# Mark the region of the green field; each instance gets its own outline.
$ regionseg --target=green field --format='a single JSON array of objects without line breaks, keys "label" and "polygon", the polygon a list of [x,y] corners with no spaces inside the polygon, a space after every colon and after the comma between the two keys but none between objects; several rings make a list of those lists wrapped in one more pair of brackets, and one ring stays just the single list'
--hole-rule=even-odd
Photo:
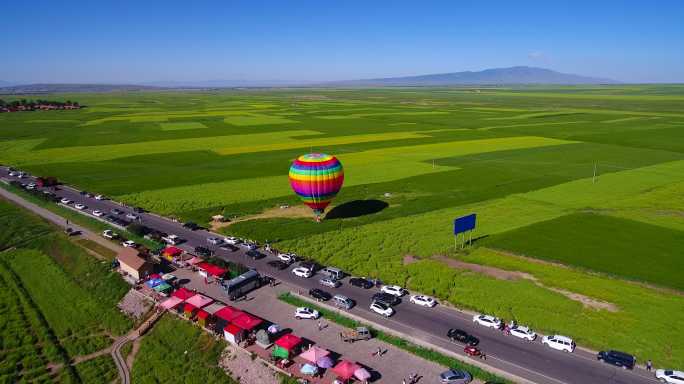
[{"label": "green field", "polygon": [[214,338],[199,328],[186,321],[168,314],[161,318],[150,333],[144,338],[132,369],[132,383],[167,383],[171,382],[200,383],[235,383],[218,365],[218,360],[225,346],[225,342]]},{"label": "green field", "polygon": [[[621,348],[665,364],[684,364],[684,356],[638,338],[626,339],[604,329],[606,318],[645,330],[650,324],[658,340],[684,341],[682,333],[672,329],[666,316],[636,316],[633,309],[649,300],[662,304],[678,301],[684,288],[678,276],[684,219],[684,85],[594,86],[497,88],[232,90],[209,92],[54,95],[88,105],[83,110],[0,114],[0,163],[17,166],[39,175],[52,175],[80,187],[164,214],[207,224],[211,216],[219,213],[238,220],[221,232],[277,243],[276,248],[293,251],[359,274],[375,276],[448,299],[454,304],[510,317],[510,312],[541,330],[567,333],[593,348]],[[491,260],[473,255],[494,254],[491,247],[509,252],[496,256],[498,269],[511,252],[529,257],[515,261],[515,268],[537,265],[530,258],[567,264],[593,288],[582,294],[601,301],[602,289],[628,286],[634,308],[609,300],[616,311],[585,307],[557,291],[561,289],[575,291],[586,288],[549,280],[543,287],[530,280],[504,280],[458,268],[446,268],[441,257],[468,259],[483,265]],[[309,150],[335,153],[345,166],[345,184],[324,221],[315,223],[290,190],[286,173],[293,158]],[[474,212],[478,214],[477,240],[468,252],[454,251],[451,224],[455,217]],[[541,310],[550,304],[558,309],[553,316]],[[545,271],[526,272],[540,279]],[[413,255],[412,264],[405,264],[406,255]]]},{"label": "green field", "polygon": [[[116,304],[129,288],[106,264],[97,260],[59,233],[56,228],[0,199],[0,248],[15,247],[0,253],[0,288],[3,292],[0,298],[4,313],[0,320],[2,330],[0,334],[1,382],[55,381],[68,382],[91,382],[92,375],[117,375],[113,363],[89,361],[71,367],[68,363],[75,357],[89,354],[109,346],[117,336],[127,331],[133,324],[116,309]],[[62,367],[53,371],[48,370],[49,365]]]}]

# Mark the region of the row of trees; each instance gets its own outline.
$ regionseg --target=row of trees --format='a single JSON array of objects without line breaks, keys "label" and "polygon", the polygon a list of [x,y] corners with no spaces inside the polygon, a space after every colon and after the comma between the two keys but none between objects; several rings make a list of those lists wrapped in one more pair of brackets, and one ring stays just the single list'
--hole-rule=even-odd
[{"label": "row of trees", "polygon": [[65,102],[60,101],[42,100],[41,99],[33,100],[22,99],[18,100],[7,101],[0,99],[0,110],[11,111],[20,111],[42,109],[78,109],[82,107],[78,102],[74,102],[70,100],[66,100]]}]

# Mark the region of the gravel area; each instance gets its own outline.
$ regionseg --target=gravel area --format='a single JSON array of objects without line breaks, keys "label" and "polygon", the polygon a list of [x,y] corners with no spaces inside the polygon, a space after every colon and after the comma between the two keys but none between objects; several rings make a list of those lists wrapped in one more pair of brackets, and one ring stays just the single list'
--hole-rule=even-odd
[{"label": "gravel area", "polygon": [[224,351],[219,361],[219,366],[228,372],[234,379],[240,383],[251,384],[257,383],[262,384],[278,384],[279,382],[276,372],[259,360],[254,359],[248,354],[238,350],[234,347],[229,345]]},{"label": "gravel area", "polygon": [[143,317],[147,313],[148,313],[152,306],[152,303],[140,293],[131,288],[127,293],[122,299],[117,306],[123,312],[127,315],[135,319],[139,319]]}]

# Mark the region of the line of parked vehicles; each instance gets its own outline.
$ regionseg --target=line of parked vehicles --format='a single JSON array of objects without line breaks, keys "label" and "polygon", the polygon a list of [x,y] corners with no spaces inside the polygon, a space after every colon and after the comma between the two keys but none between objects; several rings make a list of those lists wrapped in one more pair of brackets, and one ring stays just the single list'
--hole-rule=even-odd
[{"label": "line of parked vehicles", "polygon": [[[331,288],[339,288],[346,274],[337,268],[329,267],[324,268],[315,262],[301,260],[298,256],[292,253],[283,253],[272,250],[268,245],[264,248],[276,256],[275,260],[268,261],[267,265],[278,270],[282,270],[299,261],[298,266],[292,269],[292,273],[301,278],[311,278],[321,269],[325,276],[318,280],[322,287]],[[400,302],[400,298],[408,293],[404,288],[392,285],[382,285],[379,281],[361,277],[350,277],[348,283],[353,286],[365,289],[380,287],[380,291],[374,294],[369,309],[373,312],[386,317],[394,315],[395,311],[392,307]],[[87,201],[75,202],[67,198],[59,199],[54,192],[43,188],[42,193],[53,200],[65,205],[70,205],[75,209],[118,225],[125,226],[140,220],[139,213],[144,212],[141,208],[133,207],[133,213],[126,213],[116,208],[106,212],[97,209],[89,211]],[[507,325],[500,319],[487,315],[474,315],[473,322],[484,327],[502,330],[506,334],[530,342],[535,341],[539,336],[528,327],[512,323]],[[210,237],[206,239],[208,245],[235,251],[240,247],[247,249],[247,254],[255,259],[265,257],[258,249],[258,243],[234,237]],[[633,369],[636,363],[636,358],[630,354],[618,351],[609,350],[599,352],[596,357],[600,361],[626,369]],[[330,302],[339,308],[350,309],[356,305],[355,301],[341,294],[333,295],[321,288],[313,288],[308,293],[315,299]],[[559,335],[548,335],[541,338],[541,343],[549,348],[569,353],[575,352],[576,344],[570,337]],[[471,351],[480,343],[478,338],[461,329],[449,329],[446,336],[453,341],[463,343]],[[9,168],[9,176],[22,180],[12,181],[30,192],[38,193],[42,189],[31,181],[31,175],[25,172]],[[684,384],[684,371],[657,369],[655,373],[655,378],[664,383],[677,384]],[[409,301],[413,304],[431,308],[437,305],[437,301],[433,298],[423,295],[411,295]],[[441,382],[459,382],[467,378],[467,372],[463,375],[457,371],[447,371],[441,375]],[[170,245],[179,245],[185,240],[173,234],[154,233],[158,239]],[[321,315],[309,308],[297,308],[295,318],[317,318]],[[194,251],[201,256],[211,256],[214,252],[208,247],[197,246]],[[99,201],[108,199],[104,196],[81,191],[79,195]],[[102,234],[105,238],[118,239],[118,234],[111,230],[105,230]],[[193,223],[184,223],[184,227],[195,231],[200,227]],[[128,247],[138,247],[136,243],[127,239],[122,245]]]}]

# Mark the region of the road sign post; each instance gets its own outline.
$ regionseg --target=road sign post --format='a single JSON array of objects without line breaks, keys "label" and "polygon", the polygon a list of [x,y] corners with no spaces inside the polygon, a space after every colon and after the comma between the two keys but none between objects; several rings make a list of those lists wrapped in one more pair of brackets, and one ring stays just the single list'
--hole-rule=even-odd
[{"label": "road sign post", "polygon": [[467,241],[470,246],[472,242],[472,232],[475,228],[476,224],[476,214],[473,213],[469,215],[461,217],[454,220],[454,229],[455,249],[459,248],[458,247],[458,241],[457,241],[459,234],[463,234],[461,245],[461,249],[465,248],[466,238],[466,232],[468,235]]}]

